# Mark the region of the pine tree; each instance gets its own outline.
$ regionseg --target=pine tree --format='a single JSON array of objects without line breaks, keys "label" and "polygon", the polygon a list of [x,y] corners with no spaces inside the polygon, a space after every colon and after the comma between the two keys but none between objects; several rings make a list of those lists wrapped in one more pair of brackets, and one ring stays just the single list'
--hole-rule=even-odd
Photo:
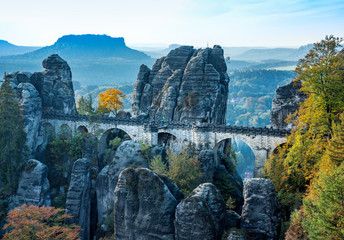
[{"label": "pine tree", "polygon": [[310,199],[304,200],[305,212],[306,217],[303,220],[303,225],[306,229],[309,235],[310,239],[316,239],[337,240],[344,239],[344,166],[342,163],[339,167],[335,166],[333,170],[318,175],[321,175],[315,182],[315,187],[313,190],[314,199]]},{"label": "pine tree", "polygon": [[83,96],[78,100],[77,105],[77,110],[79,114],[90,115],[95,114],[95,110],[92,105],[93,105],[93,101],[92,94],[90,94],[86,97]]},{"label": "pine tree", "polygon": [[20,171],[24,161],[26,146],[26,135],[23,124],[23,114],[15,93],[8,80],[5,80],[1,86],[0,91],[0,179],[5,191],[10,191],[10,193],[14,193],[17,187]]}]

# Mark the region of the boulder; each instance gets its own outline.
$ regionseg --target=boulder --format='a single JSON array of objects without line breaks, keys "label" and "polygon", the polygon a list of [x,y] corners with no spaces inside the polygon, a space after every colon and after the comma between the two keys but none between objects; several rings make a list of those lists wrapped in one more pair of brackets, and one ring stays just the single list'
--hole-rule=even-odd
[{"label": "boulder", "polygon": [[131,116],[130,112],[128,112],[120,110],[120,111],[117,112],[116,117],[119,118],[131,118]]},{"label": "boulder", "polygon": [[248,240],[246,233],[243,232],[243,231],[236,229],[231,229],[228,235],[227,240]]},{"label": "boulder", "polygon": [[25,168],[20,177],[17,192],[17,198],[18,206],[23,205],[21,204],[40,206],[50,206],[50,198],[49,191],[50,185],[48,179],[48,167],[44,164],[34,159],[30,159],[26,164]]},{"label": "boulder", "polygon": [[115,218],[114,222],[115,240],[137,239],[146,240],[174,240],[174,227],[173,223],[175,207],[177,206],[178,202],[163,181],[159,177],[159,176],[150,170],[145,168],[127,168],[121,172],[115,192],[114,214]]},{"label": "boulder", "polygon": [[273,184],[270,180],[259,178],[253,178],[246,183],[244,187],[244,198],[245,200],[241,216],[241,229],[246,231],[250,236],[257,240],[277,240],[279,236],[281,220],[280,208],[276,197],[275,188]]},{"label": "boulder", "polygon": [[17,87],[17,93],[19,96],[21,108],[23,109],[24,129],[27,135],[27,139],[26,144],[31,154],[36,151],[37,145],[38,132],[42,115],[42,102],[38,92],[34,86],[30,83],[20,83]]},{"label": "boulder", "polygon": [[137,142],[130,140],[129,141],[125,141],[120,145],[116,151],[115,156],[109,165],[105,166],[98,175],[96,181],[97,202],[98,214],[98,221],[102,223],[111,212],[115,198],[114,191],[116,187],[119,175],[121,171],[128,167],[148,167],[148,163],[142,158],[141,153],[141,145]]},{"label": "boulder", "polygon": [[285,122],[286,118],[291,114],[295,113],[298,108],[300,102],[304,102],[307,96],[302,92],[300,92],[301,84],[299,81],[292,81],[292,82],[284,86],[278,88],[272,102],[272,108],[270,116],[270,121],[273,128],[278,129],[285,129],[290,130],[292,127],[292,125]]},{"label": "boulder", "polygon": [[178,204],[175,214],[175,240],[193,239],[212,240],[220,239],[224,230],[225,224],[224,225],[226,211],[225,207],[225,203],[221,195],[214,185],[210,183],[203,183],[196,188],[189,196]]},{"label": "boulder", "polygon": [[90,239],[90,224],[91,200],[90,196],[91,188],[90,165],[90,161],[84,157],[83,159],[79,159],[74,162],[72,170],[70,183],[67,195],[66,202],[66,213],[72,215],[73,218],[69,221],[78,225],[82,228],[80,235],[82,240],[86,240]]},{"label": "boulder", "polygon": [[227,69],[223,54],[223,49],[216,45],[212,48],[202,49],[197,50],[190,46],[182,46],[171,51],[168,55],[157,60],[151,70],[146,66],[141,66],[134,89],[132,104],[133,116],[136,117],[143,115],[148,115],[151,120],[162,121],[206,122],[220,124],[225,123],[225,113],[228,90],[229,79],[226,71]]}]

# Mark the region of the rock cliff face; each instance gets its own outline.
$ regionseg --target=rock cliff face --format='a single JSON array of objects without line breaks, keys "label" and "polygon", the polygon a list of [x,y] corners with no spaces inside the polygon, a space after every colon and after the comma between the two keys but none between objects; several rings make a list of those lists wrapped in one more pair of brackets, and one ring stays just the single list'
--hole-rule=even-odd
[{"label": "rock cliff face", "polygon": [[98,221],[101,223],[111,212],[114,200],[115,200],[114,191],[116,187],[119,175],[121,171],[128,167],[148,167],[147,162],[140,156],[141,148],[140,144],[134,141],[130,140],[131,141],[125,141],[119,146],[117,150],[114,158],[110,164],[102,169],[98,175],[96,181],[97,202],[98,214]]},{"label": "rock cliff face", "polygon": [[50,185],[48,179],[47,180],[48,174],[48,169],[46,165],[34,159],[30,159],[27,163],[19,181],[19,184],[17,192],[17,196],[18,206],[23,204],[41,206],[50,206],[50,202],[49,191]]},{"label": "rock cliff face", "polygon": [[54,54],[43,60],[42,64],[45,69],[41,72],[36,72],[32,74],[28,72],[14,72],[6,74],[4,78],[11,82],[12,87],[16,89],[18,97],[24,112],[24,127],[27,134],[27,145],[32,157],[35,156],[38,148],[42,148],[41,144],[43,144],[44,140],[40,134],[44,126],[40,126],[41,116],[44,111],[52,111],[58,113],[63,113],[67,114],[76,113],[76,107],[73,88],[71,71],[69,66],[66,61],[65,61],[56,54]]},{"label": "rock cliff face", "polygon": [[144,168],[132,169],[134,168],[127,168],[121,172],[115,192],[114,214],[115,218],[114,222],[115,238],[117,240],[137,239],[146,240],[159,239],[170,240],[174,240],[174,228],[173,223],[175,206],[176,207],[178,202],[163,181],[154,173],[148,169]]},{"label": "rock cliff face", "polygon": [[258,178],[255,178],[248,181],[244,187],[244,195],[245,201],[242,212],[241,217],[241,229],[246,231],[253,239],[258,240],[277,240],[279,236],[280,228],[281,217],[280,212],[280,208],[276,197],[275,188],[273,184],[270,180]]},{"label": "rock cliff face", "polygon": [[27,72],[15,72],[9,73],[5,75],[5,79],[10,80],[13,84],[18,85],[21,83],[31,83],[35,87],[38,92],[41,99],[43,111],[51,111],[68,114],[72,113],[76,113],[76,109],[73,86],[72,81],[72,75],[71,70],[67,62],[60,57],[56,54],[54,54],[43,60],[42,65],[45,69],[41,72],[36,72],[32,74]]},{"label": "rock cliff face", "polygon": [[156,61],[151,70],[145,65],[141,66],[135,86],[132,102],[133,117],[144,116],[148,116],[152,120],[156,120],[196,122],[207,122],[221,124],[225,123],[225,113],[228,91],[229,78],[226,72],[227,69],[223,54],[222,48],[216,45],[212,48],[202,49],[197,50],[190,46],[183,46],[171,51],[166,57],[161,58]]},{"label": "rock cliff face", "polygon": [[222,234],[225,226],[225,203],[221,195],[213,184],[209,183],[205,183],[200,185],[185,199],[178,204],[175,215],[175,239],[178,240],[200,239],[207,240],[212,240],[221,239]]},{"label": "rock cliff face", "polygon": [[79,225],[82,229],[80,235],[82,240],[86,240],[90,239],[90,221],[91,203],[90,194],[91,188],[90,165],[90,161],[87,159],[78,159],[73,165],[70,183],[67,196],[66,203],[66,213],[71,214],[73,217],[70,222]]},{"label": "rock cliff face", "polygon": [[299,91],[301,87],[301,82],[292,82],[287,85],[278,88],[274,97],[272,104],[272,109],[270,117],[270,121],[273,128],[280,129],[290,129],[292,128],[291,124],[286,124],[285,120],[289,115],[294,113],[298,108],[298,104],[306,100],[306,95]]},{"label": "rock cliff face", "polygon": [[20,98],[20,103],[22,107],[23,111],[24,119],[24,129],[27,134],[27,143],[28,149],[36,149],[37,145],[38,129],[39,131],[41,116],[42,118],[42,101],[36,88],[30,83],[20,83],[17,87],[17,92]]}]

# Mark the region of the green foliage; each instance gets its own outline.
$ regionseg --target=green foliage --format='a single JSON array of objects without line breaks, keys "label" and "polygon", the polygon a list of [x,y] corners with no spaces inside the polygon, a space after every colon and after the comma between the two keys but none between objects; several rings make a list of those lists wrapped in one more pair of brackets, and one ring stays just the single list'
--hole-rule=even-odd
[{"label": "green foliage", "polygon": [[77,102],[77,110],[79,114],[88,115],[96,114],[94,113],[96,112],[93,106],[93,101],[92,94],[88,94],[87,97],[82,96]]},{"label": "green foliage", "polygon": [[184,148],[180,153],[176,154],[170,149],[167,153],[167,158],[169,165],[168,173],[168,177],[175,183],[184,194],[186,196],[190,194],[192,190],[198,186],[201,183],[202,177],[201,163],[198,160],[198,156],[188,154],[188,149]]},{"label": "green foliage", "polygon": [[153,171],[159,175],[168,175],[168,171],[167,164],[162,161],[162,159],[161,155],[157,155],[159,156],[154,157],[151,161],[149,166]]},{"label": "green foliage", "polygon": [[224,171],[220,171],[222,172],[216,172],[214,175],[213,179],[213,183],[220,192],[225,201],[227,201],[230,197],[234,195],[235,189],[232,183]]},{"label": "green foliage", "polygon": [[236,206],[235,204],[235,200],[230,196],[229,196],[226,202],[226,209],[227,211],[232,210],[234,210]]},{"label": "green foliage", "polygon": [[292,213],[291,218],[291,222],[289,227],[285,235],[285,240],[309,240],[307,232],[303,226],[302,222],[304,218],[305,218],[303,209],[302,209],[298,211],[296,210]]},{"label": "green foliage", "polygon": [[304,200],[305,210],[306,217],[303,220],[304,227],[307,229],[310,239],[318,239],[335,240],[344,239],[344,166],[342,163],[339,167],[335,166],[334,170],[321,174],[319,178],[315,182],[315,188],[313,193],[316,197],[313,199]]},{"label": "green foliage", "polygon": [[[300,61],[296,69],[298,75],[294,82],[301,82],[302,86],[301,90],[308,96],[305,102],[301,103],[297,112],[289,117],[289,121],[295,126],[287,140],[286,144],[278,149],[266,163],[266,175],[274,182],[284,213],[284,220],[287,221],[291,212],[300,205],[302,199],[308,190],[307,199],[303,204],[306,204],[305,219],[304,227],[308,230],[310,239],[343,239],[341,238],[322,238],[320,233],[309,226],[317,226],[319,230],[321,226],[320,220],[312,215],[319,209],[318,200],[320,192],[326,192],[328,189],[323,188],[319,185],[313,185],[325,174],[331,174],[335,166],[341,164],[344,153],[342,146],[344,134],[342,124],[343,119],[340,119],[340,113],[344,112],[344,56],[337,52],[341,39],[329,35],[325,39],[318,43],[314,44],[314,48]],[[332,218],[329,224],[337,224],[337,228],[340,228],[340,219]],[[329,198],[327,202],[330,210],[332,204]]]},{"label": "green foliage", "polygon": [[141,151],[141,157],[149,163],[149,162],[151,158],[151,146],[148,145],[148,144],[141,142],[140,141]]},{"label": "green foliage", "polygon": [[9,81],[5,80],[1,86],[0,91],[0,162],[0,180],[3,186],[3,190],[15,193],[17,188],[18,182],[20,175],[20,170],[24,163],[24,159],[27,148],[25,144],[26,140],[26,135],[23,124],[23,114],[18,102],[17,97],[12,88]]},{"label": "green foliage", "polygon": [[116,151],[119,146],[121,145],[122,141],[122,139],[118,137],[115,138],[111,140],[110,139],[109,145],[112,151]]},{"label": "green foliage", "polygon": [[227,112],[231,113],[227,115],[226,120],[228,124],[235,125],[250,126],[263,127],[270,124],[270,113],[272,105],[272,100],[277,87],[289,83],[295,75],[294,71],[259,70],[258,70],[248,70],[244,71],[235,71],[230,74],[229,93],[228,97],[229,99],[227,106]]}]

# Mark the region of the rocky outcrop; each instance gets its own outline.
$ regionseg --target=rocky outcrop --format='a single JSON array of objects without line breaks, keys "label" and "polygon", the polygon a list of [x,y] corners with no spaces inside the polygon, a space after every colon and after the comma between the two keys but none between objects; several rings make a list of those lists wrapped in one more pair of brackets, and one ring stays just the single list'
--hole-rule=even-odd
[{"label": "rocky outcrop", "polygon": [[304,93],[300,91],[301,86],[300,82],[294,81],[290,83],[277,89],[272,104],[272,108],[270,117],[270,121],[273,128],[280,129],[291,129],[293,125],[285,123],[285,119],[291,114],[295,113],[298,108],[300,102],[305,101],[306,97]]},{"label": "rocky outcrop", "polygon": [[141,153],[141,147],[139,143],[131,140],[125,141],[119,146],[117,150],[114,158],[110,164],[102,169],[98,175],[96,181],[97,202],[98,214],[98,221],[102,223],[111,212],[115,198],[114,193],[117,183],[119,174],[123,170],[128,167],[148,167],[147,162],[142,158]]},{"label": "rocky outcrop", "polygon": [[237,213],[234,211],[226,211],[225,222],[225,229],[238,228],[240,228],[241,216]]},{"label": "rocky outcrop", "polygon": [[71,214],[73,218],[69,221],[78,225],[82,228],[80,235],[82,240],[86,240],[90,239],[90,213],[91,203],[90,194],[91,188],[90,165],[90,160],[83,158],[78,160],[74,162],[72,170],[70,183],[67,195],[66,204],[66,213]]},{"label": "rocky outcrop", "polygon": [[21,83],[31,83],[35,87],[38,92],[41,99],[43,111],[51,111],[68,114],[76,113],[76,109],[73,86],[72,79],[72,75],[71,70],[67,62],[60,57],[56,54],[54,54],[43,60],[42,64],[45,69],[41,72],[36,72],[32,74],[27,72],[15,72],[9,73],[5,75],[5,79],[10,80],[14,85],[18,85]]},{"label": "rocky outcrop", "polygon": [[[42,102],[38,92],[34,86],[30,83],[26,82],[23,82],[18,84],[17,88],[17,92],[19,96],[20,100],[20,104],[23,110],[24,122],[24,129],[27,134],[27,139],[26,144],[29,149],[35,151],[37,144],[38,131],[40,126],[40,122],[42,115]],[[22,75],[18,74],[17,77]],[[25,77],[19,77],[20,79]]]},{"label": "rocky outcrop", "polygon": [[19,183],[17,192],[17,196],[18,206],[24,204],[28,205],[45,206],[50,206],[50,200],[49,191],[50,185],[48,179],[48,169],[46,165],[34,159],[30,159],[27,163],[19,181]]},{"label": "rocky outcrop", "polygon": [[212,182],[212,181],[216,167],[218,166],[217,160],[215,159],[215,155],[212,149],[203,149],[205,150],[201,150],[198,159],[202,165],[203,178],[203,182]]},{"label": "rocky outcrop", "polygon": [[135,169],[131,168],[127,168],[121,172],[115,192],[114,214],[115,218],[114,222],[115,238],[117,240],[137,239],[146,240],[160,239],[161,240],[174,240],[174,228],[173,223],[175,207],[177,206],[178,202],[163,181],[154,173],[148,169],[142,168]]},{"label": "rocky outcrop", "polygon": [[182,240],[197,239],[208,240],[221,239],[224,228],[225,214],[226,210],[225,207],[225,203],[221,195],[213,184],[209,183],[205,183],[200,185],[185,199],[178,204],[175,215],[175,240]]},{"label": "rocky outcrop", "polygon": [[248,240],[248,239],[245,233],[237,229],[231,229],[228,235],[227,240]]},{"label": "rocky outcrop", "polygon": [[246,231],[252,237],[257,240],[277,240],[279,236],[280,226],[281,222],[280,209],[276,196],[274,184],[270,180],[258,178],[255,178],[250,180],[245,184],[244,189],[244,196],[245,200],[241,216],[241,229]]},{"label": "rocky outcrop", "polygon": [[225,123],[225,113],[228,91],[228,85],[229,79],[226,72],[227,68],[223,55],[223,51],[221,47],[216,45],[212,48],[202,49],[197,50],[190,46],[183,46],[171,51],[166,57],[161,58],[156,61],[151,70],[145,65],[141,66],[135,86],[132,102],[133,117],[144,116],[149,116],[151,120],[162,121],[160,120],[173,121],[200,122],[207,122],[221,124]]}]

